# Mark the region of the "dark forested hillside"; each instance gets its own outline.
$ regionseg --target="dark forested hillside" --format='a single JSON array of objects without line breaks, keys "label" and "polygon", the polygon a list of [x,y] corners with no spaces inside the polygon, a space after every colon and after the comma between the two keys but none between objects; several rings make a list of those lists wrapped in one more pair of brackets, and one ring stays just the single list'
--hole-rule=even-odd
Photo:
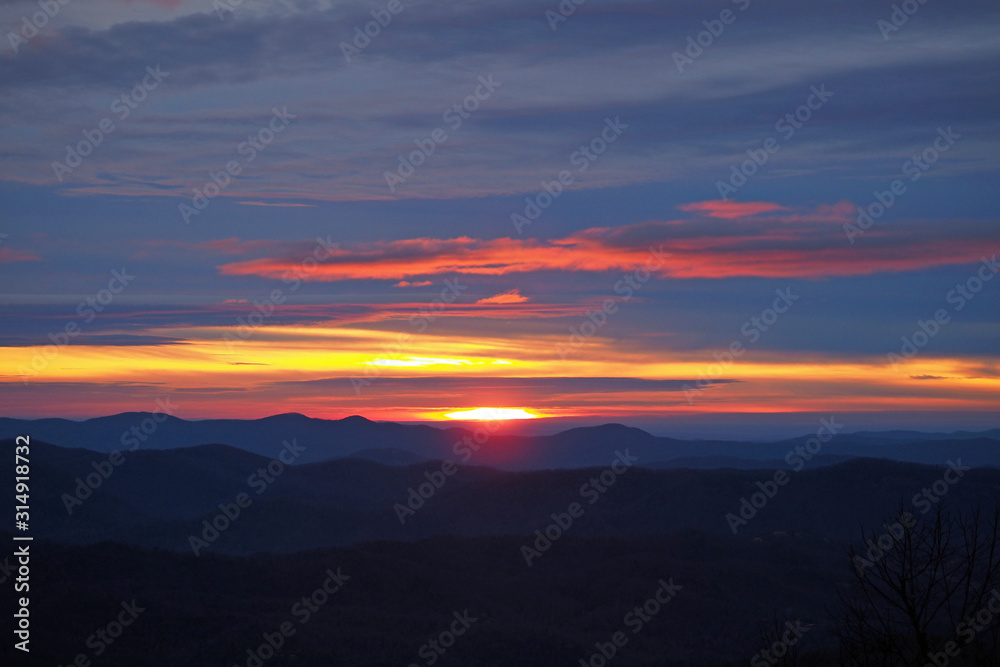
[{"label": "dark forested hillside", "polygon": [[[654,470],[619,463],[621,473],[610,474],[611,467],[506,473],[486,468],[449,466],[435,460],[402,467],[352,459],[305,465],[274,465],[274,461],[221,445],[128,453],[118,466],[111,465],[106,454],[50,446],[34,444],[33,528],[38,536],[81,544],[107,540],[190,552],[192,536],[207,540],[201,551],[222,554],[289,552],[321,547],[344,546],[370,540],[415,540],[446,533],[460,536],[529,535],[553,522],[551,516],[578,502],[582,512],[566,532],[574,536],[657,536],[692,529],[723,536],[762,536],[781,531],[840,539],[852,538],[860,522],[873,523],[904,500],[914,513],[924,514],[937,505],[937,497],[921,498],[921,492],[943,476],[949,467],[860,459],[815,469],[709,470]],[[1000,500],[1000,470],[971,468],[945,487],[944,501],[966,507],[979,499]],[[227,524],[214,540],[205,539],[206,521]],[[231,516],[240,493],[248,499],[238,517],[218,518],[228,506]],[[760,509],[748,505],[754,496],[765,503]],[[784,475],[785,484],[774,483],[775,473]]]},{"label": "dark forested hillside", "polygon": [[[861,540],[860,526],[875,540],[901,510],[928,521],[940,507],[957,513],[1000,502],[1000,470],[967,466],[956,457],[931,466],[876,458],[745,469],[655,469],[643,467],[627,449],[601,467],[511,472],[432,459],[404,465],[396,452],[381,452],[393,465],[353,458],[298,465],[294,447],[273,459],[220,444],[111,454],[32,443],[32,610],[37,664],[69,665],[79,655],[104,665],[226,665],[237,667],[272,665],[553,665],[598,664],[612,656],[618,665],[744,665],[773,643],[760,635],[762,624],[776,624],[786,636],[795,631],[797,652],[811,665],[836,664],[833,608],[841,592],[857,590],[848,549],[852,544],[877,562],[881,556]],[[1,563],[4,577],[13,576],[9,558]]]},{"label": "dark forested hillside", "polygon": [[[841,551],[821,540],[776,535],[758,542],[688,532],[667,538],[565,538],[529,568],[520,557],[521,538],[435,538],[414,543],[379,542],[343,549],[309,551],[295,555],[234,558],[152,551],[107,543],[84,548],[35,542],[35,559],[33,664],[68,665],[79,652],[108,667],[155,664],[159,667],[246,666],[249,655],[288,622],[295,631],[266,665],[382,667],[427,663],[428,641],[451,629],[456,613],[476,619],[441,657],[440,665],[548,667],[579,664],[620,630],[629,638],[613,662],[622,666],[746,664],[761,647],[756,633],[759,622],[776,614],[784,620],[818,624],[803,638],[802,647],[817,651],[829,647],[831,639],[822,611],[847,573]],[[144,610],[98,658],[87,645],[88,638],[118,616],[125,601]],[[678,588],[673,597],[645,620],[632,612],[657,594],[661,580]],[[347,579],[314,611],[300,601],[322,587],[330,572]]]}]

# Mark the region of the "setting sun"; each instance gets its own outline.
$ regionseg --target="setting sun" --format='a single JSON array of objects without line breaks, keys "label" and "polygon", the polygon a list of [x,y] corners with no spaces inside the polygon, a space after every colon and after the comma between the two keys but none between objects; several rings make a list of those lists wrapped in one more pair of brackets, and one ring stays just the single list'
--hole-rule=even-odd
[{"label": "setting sun", "polygon": [[523,409],[501,408],[477,408],[475,409],[465,410],[448,413],[445,416],[450,419],[461,420],[510,420],[538,418],[540,415],[530,413]]}]

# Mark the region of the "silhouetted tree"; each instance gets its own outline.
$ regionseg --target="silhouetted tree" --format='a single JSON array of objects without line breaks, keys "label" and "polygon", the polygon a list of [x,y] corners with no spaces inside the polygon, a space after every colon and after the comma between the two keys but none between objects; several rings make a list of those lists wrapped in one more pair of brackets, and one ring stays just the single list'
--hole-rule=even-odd
[{"label": "silhouetted tree", "polygon": [[841,591],[835,631],[841,643],[842,664],[869,667],[972,665],[979,667],[1000,665],[997,643],[1000,624],[1000,505],[988,514],[979,506],[968,512],[939,510],[921,518],[903,510],[886,520],[881,530],[862,530],[863,546],[849,549],[853,577],[850,585]]},{"label": "silhouetted tree", "polygon": [[767,666],[782,667],[796,667],[806,664],[802,659],[802,653],[799,646],[802,636],[812,628],[812,624],[803,624],[800,620],[790,621],[782,620],[776,612],[769,622],[761,622],[758,626],[758,632],[759,642],[762,650],[751,659],[751,667],[763,667]]}]

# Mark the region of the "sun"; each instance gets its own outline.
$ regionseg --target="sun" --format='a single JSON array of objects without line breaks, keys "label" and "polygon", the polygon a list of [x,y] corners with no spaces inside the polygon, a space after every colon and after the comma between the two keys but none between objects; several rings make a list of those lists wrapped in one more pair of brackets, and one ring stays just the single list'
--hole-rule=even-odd
[{"label": "sun", "polygon": [[531,413],[523,409],[505,408],[476,408],[467,410],[458,411],[444,414],[446,418],[457,420],[482,421],[510,420],[531,419],[540,417],[541,415]]}]

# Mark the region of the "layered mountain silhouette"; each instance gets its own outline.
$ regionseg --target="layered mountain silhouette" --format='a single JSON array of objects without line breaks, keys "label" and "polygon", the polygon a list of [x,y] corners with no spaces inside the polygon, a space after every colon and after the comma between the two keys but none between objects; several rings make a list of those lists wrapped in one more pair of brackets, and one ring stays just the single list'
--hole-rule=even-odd
[{"label": "layered mountain silhouette", "polygon": [[[251,501],[203,551],[234,554],[295,551],[381,540],[415,540],[446,534],[459,536],[530,535],[552,523],[551,515],[566,512],[570,503],[577,502],[586,510],[569,531],[578,536],[664,536],[688,529],[733,536],[727,515],[740,513],[742,500],[762,491],[772,494],[774,470],[783,470],[790,478],[736,534],[743,538],[783,531],[848,539],[862,522],[875,523],[902,500],[912,506],[912,497],[941,478],[949,464],[931,466],[886,460],[856,459],[833,465],[806,467],[798,472],[784,464],[772,469],[740,470],[647,469],[634,464],[609,477],[610,458],[603,467],[511,472],[476,466],[451,466],[435,460],[400,466],[353,458],[301,465],[278,465],[271,459],[223,445],[127,452],[113,466],[109,454],[33,443],[32,527],[38,536],[77,544],[107,540],[182,551],[191,549],[190,537],[202,536],[206,525],[244,494]],[[977,499],[1000,498],[1000,469],[980,468],[967,471],[947,493],[947,502],[970,506]]]},{"label": "layered mountain silhouette", "polygon": [[[141,413],[126,413],[80,421],[61,419],[20,420],[0,417],[0,439],[27,434],[40,441],[103,452],[126,449],[173,449],[205,444],[223,444],[271,458],[277,456],[286,441],[294,440],[303,449],[296,463],[317,462],[349,457],[363,458],[392,465],[404,465],[427,459],[452,459],[458,463],[512,470],[606,466],[617,450],[627,447],[646,467],[759,467],[750,462],[780,463],[797,446],[805,446],[810,436],[767,443],[715,440],[685,440],[655,436],[640,429],[615,424],[571,429],[553,435],[527,436],[507,434],[503,424],[493,433],[485,429],[447,428],[371,421],[357,415],[339,420],[314,419],[293,412],[254,420],[218,419],[191,421],[161,414]],[[1000,465],[1000,429],[978,433],[933,434],[903,431],[838,434],[818,452],[814,463],[835,462],[854,457],[870,457],[939,465],[953,456],[962,456],[970,466]]]},{"label": "layered mountain silhouette", "polygon": [[[134,625],[100,657],[101,665],[385,665],[428,664],[427,643],[465,611],[476,619],[440,664],[551,666],[587,662],[666,579],[682,587],[678,596],[641,627],[613,659],[621,667],[663,665],[744,666],[764,649],[758,627],[771,619],[809,624],[801,664],[838,665],[829,609],[851,579],[847,545],[860,543],[860,528],[875,530],[900,509],[925,517],[939,507],[962,511],[1000,501],[1000,432],[937,434],[902,432],[841,434],[818,446],[808,436],[777,442],[697,441],[666,438],[615,423],[542,436],[373,422],[359,417],[330,421],[289,414],[258,420],[187,421],[143,412],[83,421],[0,419],[0,445],[10,452],[15,435],[31,435],[32,616],[37,628],[32,658],[46,664],[67,664],[89,649],[86,639],[132,602],[144,609]],[[294,606],[337,571],[351,578],[303,623]],[[264,661],[260,648],[288,620],[297,631]],[[12,475],[0,476],[0,493],[14,496]],[[14,572],[9,558],[0,560],[0,579]]]}]

